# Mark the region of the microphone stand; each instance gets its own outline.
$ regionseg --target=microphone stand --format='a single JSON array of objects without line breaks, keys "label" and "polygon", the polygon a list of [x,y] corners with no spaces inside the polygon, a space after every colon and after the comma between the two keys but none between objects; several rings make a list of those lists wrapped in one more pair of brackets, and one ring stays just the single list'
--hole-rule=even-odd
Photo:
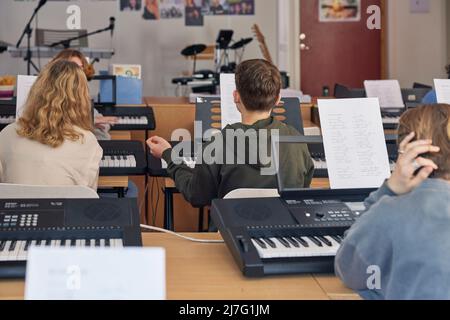
[{"label": "microphone stand", "polygon": [[26,56],[23,61],[27,61],[27,74],[31,76],[31,65],[35,70],[35,71],[39,73],[40,72],[39,70],[32,60],[31,43],[31,38],[33,30],[31,27],[31,24],[33,21],[38,12],[43,5],[38,5],[34,11],[23,32],[15,48],[19,48],[26,34],[27,38],[27,51]]},{"label": "microphone stand", "polygon": [[88,33],[77,36],[53,43],[48,47],[56,47],[62,45],[65,49],[70,48],[70,44],[72,41],[80,39],[87,38],[93,35],[112,30],[114,30],[114,24],[110,24],[108,27],[101,29]]}]

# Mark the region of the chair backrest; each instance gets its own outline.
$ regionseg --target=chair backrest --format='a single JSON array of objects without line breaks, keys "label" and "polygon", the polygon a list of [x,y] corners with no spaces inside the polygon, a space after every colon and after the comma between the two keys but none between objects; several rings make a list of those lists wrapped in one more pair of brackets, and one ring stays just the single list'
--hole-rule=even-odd
[{"label": "chair backrest", "polygon": [[280,196],[277,189],[236,189],[227,194],[224,198],[225,199],[244,199],[249,198],[247,199],[254,198],[279,198]]},{"label": "chair backrest", "polygon": [[[87,30],[60,30],[40,29],[36,29],[35,45],[38,47],[49,46],[54,43],[71,38],[72,38],[87,34]],[[70,47],[74,48],[89,48],[88,42],[88,38],[82,38],[70,42]]]},{"label": "chair backrest", "polygon": [[98,199],[99,197],[95,191],[87,187],[81,186],[35,186],[29,185],[7,184],[0,184],[0,198],[5,199]]}]

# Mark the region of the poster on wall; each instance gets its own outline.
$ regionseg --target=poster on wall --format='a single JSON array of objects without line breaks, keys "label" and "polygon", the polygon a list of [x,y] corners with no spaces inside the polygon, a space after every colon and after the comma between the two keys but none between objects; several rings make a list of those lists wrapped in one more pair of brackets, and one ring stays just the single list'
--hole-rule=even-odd
[{"label": "poster on wall", "polygon": [[120,0],[120,11],[140,11],[142,7],[142,0]]},{"label": "poster on wall", "polygon": [[168,19],[181,18],[183,17],[184,9],[184,0],[160,0],[160,15],[161,19]]},{"label": "poster on wall", "polygon": [[185,0],[185,25],[188,26],[203,26],[204,24],[204,19],[203,12],[202,8],[203,0]]},{"label": "poster on wall", "polygon": [[319,0],[319,22],[353,22],[360,21],[361,17],[361,0]]},{"label": "poster on wall", "polygon": [[159,4],[159,0],[144,0],[144,8],[143,19],[146,20],[159,20],[160,18]]},{"label": "poster on wall", "polygon": [[205,15],[254,15],[255,11],[255,7],[254,0],[203,0],[203,10]]}]

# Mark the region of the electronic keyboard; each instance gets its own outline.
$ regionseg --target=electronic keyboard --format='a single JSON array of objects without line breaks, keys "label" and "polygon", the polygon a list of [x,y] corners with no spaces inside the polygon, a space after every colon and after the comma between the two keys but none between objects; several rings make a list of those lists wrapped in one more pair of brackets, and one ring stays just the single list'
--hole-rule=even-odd
[{"label": "electronic keyboard", "polygon": [[[309,151],[315,167],[314,174],[314,178],[328,178],[328,168],[325,155],[324,147],[323,143],[307,143]],[[396,163],[398,156],[398,149],[395,141],[387,141],[387,146],[389,161],[391,172],[394,171]]]},{"label": "electronic keyboard", "polygon": [[7,103],[8,104],[1,103],[0,106],[0,131],[4,129],[5,127],[14,122],[15,122],[16,118],[16,109],[15,102],[13,106],[13,104]]},{"label": "electronic keyboard", "polygon": [[144,106],[142,107],[127,107],[105,106],[95,106],[98,112],[104,116],[111,117],[115,117],[119,118],[119,122],[116,124],[111,126],[111,130],[122,131],[135,131],[141,130],[148,131],[155,130],[156,127],[154,113],[152,108]]},{"label": "electronic keyboard", "polygon": [[[197,158],[195,149],[194,142],[189,141],[185,142],[177,142],[173,141],[169,143],[174,147],[180,148],[180,152],[174,160],[178,161],[186,165],[191,168],[195,168]],[[168,177],[167,169],[168,165],[164,160],[153,157],[150,152],[148,154],[148,172],[150,176],[155,177]]]},{"label": "electronic keyboard", "polygon": [[143,175],[147,173],[147,165],[144,148],[142,142],[138,141],[126,141],[113,140],[109,141],[98,141],[103,150],[103,157],[100,164],[100,176],[120,176]]},{"label": "electronic keyboard", "polygon": [[111,248],[134,247],[142,246],[140,227],[140,218],[136,200],[127,199],[51,200],[0,200],[0,278],[23,278],[25,274],[27,251],[32,246],[88,248],[93,247],[107,247]]},{"label": "electronic keyboard", "polygon": [[225,242],[239,267],[246,277],[260,277],[271,275],[313,273],[334,273],[334,259],[342,241],[345,233],[364,212],[364,201],[373,190],[362,189],[360,190],[307,190],[297,191],[288,198],[245,199],[233,200],[214,200],[212,204],[211,215],[213,223],[217,226]]}]

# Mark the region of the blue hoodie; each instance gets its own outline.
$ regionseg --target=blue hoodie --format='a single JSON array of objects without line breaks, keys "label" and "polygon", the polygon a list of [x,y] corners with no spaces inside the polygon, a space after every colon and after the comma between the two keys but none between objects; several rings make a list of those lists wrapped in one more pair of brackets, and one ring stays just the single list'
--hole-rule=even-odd
[{"label": "blue hoodie", "polygon": [[[366,212],[347,233],[345,239],[338,252],[335,261],[335,269],[337,274],[348,287],[356,291],[365,299],[413,300],[420,299],[450,299],[450,183],[446,181],[437,179],[428,179],[419,187],[410,193],[402,196],[396,196],[385,184],[366,200]],[[376,266],[380,272],[380,287],[370,290],[369,286],[376,283],[371,276],[377,273],[371,266]]]}]

